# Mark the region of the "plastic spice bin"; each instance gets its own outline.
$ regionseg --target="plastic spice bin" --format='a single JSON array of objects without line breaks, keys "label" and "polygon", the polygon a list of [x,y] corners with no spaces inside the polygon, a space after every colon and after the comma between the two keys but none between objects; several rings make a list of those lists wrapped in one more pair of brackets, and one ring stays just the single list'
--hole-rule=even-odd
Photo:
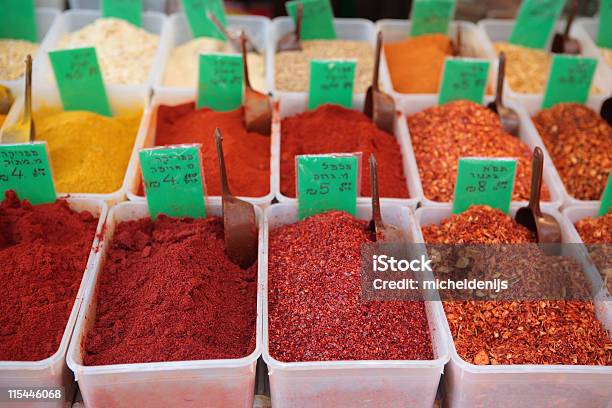
[{"label": "plastic spice bin", "polygon": [[[275,86],[275,57],[278,40],[286,34],[293,31],[295,27],[293,21],[290,17],[278,17],[273,19],[270,28],[268,43],[266,54],[267,61],[266,66],[267,81],[276,97],[285,96],[289,94],[308,94],[305,92],[289,92],[277,90]],[[356,19],[346,18],[344,19],[334,19],[334,24],[338,40],[346,40],[361,41],[369,43],[372,47],[373,54],[376,41],[376,32],[374,24],[370,21],[365,19]]]},{"label": "plastic spice bin", "polygon": [[[490,49],[486,48],[488,44],[481,29],[473,23],[465,21],[452,21],[449,26],[448,36],[455,41],[458,27],[461,29],[462,55],[468,57],[475,58],[488,59]],[[410,37],[411,21],[407,20],[383,19],[376,22],[376,28],[381,31],[383,35],[384,43],[388,43],[397,42]],[[409,96],[412,98],[426,97],[432,94],[406,94],[394,91],[389,69],[384,52],[383,51],[382,56],[383,65],[381,67],[381,81],[387,89],[392,89],[396,100],[400,100],[404,97]],[[494,90],[493,75],[494,68],[491,65],[489,79],[490,89]]]},{"label": "plastic spice bin", "polygon": [[[96,283],[103,267],[105,256],[117,224],[124,221],[134,220],[149,216],[147,203],[126,202],[113,207],[109,214],[105,232],[93,272],[92,278],[85,292],[83,307],[77,321],[74,336],[68,351],[67,363],[74,373],[87,408],[131,408],[138,406],[153,408],[179,407],[183,408],[196,407],[252,407],[256,362],[260,354],[261,340],[261,288],[264,286],[260,272],[258,278],[257,317],[256,328],[256,348],[249,356],[239,359],[204,360],[94,366],[83,366],[82,361],[83,342],[88,330],[94,322],[96,309]],[[262,259],[263,249],[262,242],[263,238],[262,217],[260,209],[256,208],[256,213],[259,225],[259,258]],[[222,210],[220,204],[207,205],[208,215],[220,216]]]},{"label": "plastic spice bin", "polygon": [[[60,14],[58,10],[51,8],[37,8],[35,12],[36,14],[37,36],[37,41],[39,45],[39,49],[33,56],[33,69],[37,66],[43,54],[42,50],[47,42],[47,35],[56,20]],[[9,88],[13,94],[15,96],[23,94],[24,90],[24,76],[20,78],[12,81],[6,80],[0,80],[0,84]]]},{"label": "plastic spice bin", "polygon": [[[101,0],[68,0],[71,9],[100,9],[101,5]],[[166,9],[166,0],[143,0],[143,10],[153,11],[160,12],[164,13]]]},{"label": "plastic spice bin", "polygon": [[[550,163],[549,170],[553,175],[553,179],[557,180],[557,185],[563,199],[563,205],[568,206],[595,205],[599,203],[599,200],[579,200],[570,195],[565,187],[562,179],[557,171],[540,135],[531,119],[534,116],[540,111],[540,108],[532,105],[531,108],[518,110],[518,113],[520,117],[521,123],[525,125],[526,130],[532,142],[539,146],[543,149],[545,159],[545,163]],[[596,97],[590,97],[585,105],[594,111],[599,112],[603,102],[602,98]]]},{"label": "plastic spice bin", "polygon": [[[49,32],[47,40],[42,48],[43,54],[39,64],[34,68],[33,79],[35,82],[39,81],[45,84],[50,84],[55,87],[56,85],[52,68],[47,53],[57,49],[57,45],[61,38],[66,34],[77,31],[92,23],[101,17],[101,12],[98,10],[68,10],[60,15]],[[143,29],[158,36],[159,44],[155,55],[153,59],[149,76],[146,82],[141,84],[107,84],[107,89],[114,90],[120,90],[149,92],[151,85],[153,81],[155,68],[162,64],[161,58],[162,54],[161,49],[162,39],[165,35],[166,16],[160,13],[154,12],[144,12],[142,17]]]},{"label": "plastic spice bin", "polygon": [[[496,81],[497,63],[497,56],[494,50],[493,43],[498,42],[505,42],[509,40],[515,20],[506,20],[484,19],[477,24],[483,30],[486,39],[488,43],[485,48],[489,50],[489,58],[495,67],[495,79]],[[504,86],[506,95],[511,98],[519,100],[528,110],[537,109],[542,105],[544,92],[537,94],[526,94],[513,91],[506,82]],[[599,88],[600,94],[591,94],[591,98],[604,100],[612,91],[612,85],[607,77],[608,75],[602,64],[598,64],[594,77],[593,84]],[[581,43],[583,50],[583,55],[592,56],[585,54],[586,49],[585,46],[592,42],[586,33],[573,25],[570,35]],[[544,49],[549,52],[554,33],[563,32],[565,26],[564,22],[558,21]]]},{"label": "plastic spice bin", "polygon": [[[263,358],[268,367],[272,402],[274,407],[332,407],[336,408],[377,407],[427,407],[433,405],[440,377],[448,358],[448,340],[446,332],[442,325],[441,316],[443,312],[440,302],[426,301],[426,308],[435,360],[356,361],[306,362],[280,362],[270,355],[268,345],[269,340],[268,329],[268,255],[267,244],[270,230],[274,229],[283,225],[297,222],[297,205],[285,203],[271,206],[265,211],[264,226],[265,251],[259,260],[259,270],[263,280],[263,301],[264,319]],[[409,208],[388,204],[381,204],[384,221],[410,232],[413,227],[413,213]],[[356,217],[363,220],[371,220],[371,206],[358,203]]]},{"label": "plastic spice bin", "polygon": [[[187,91],[168,91],[161,94],[155,94],[149,107],[143,116],[143,120],[140,133],[127,171],[125,189],[129,200],[142,202],[146,201],[146,197],[139,195],[139,189],[141,184],[142,178],[138,153],[139,149],[155,146],[154,142],[155,138],[157,119],[157,110],[160,105],[178,105],[183,103],[192,102],[194,99],[193,92]],[[275,196],[278,190],[278,179],[276,168],[276,164],[278,161],[278,149],[277,151],[279,133],[274,131],[274,128],[279,126],[273,123],[273,127],[270,139],[270,189],[268,195],[261,197],[239,197],[256,205],[265,206],[271,203]],[[206,201],[212,203],[221,203],[221,196],[207,196]],[[204,177],[206,183],[206,174]]]},{"label": "plastic spice bin", "polygon": [[[396,116],[394,124],[394,134],[400,149],[404,174],[407,184],[409,194],[409,198],[387,198],[381,197],[381,202],[384,203],[409,206],[414,209],[422,198],[422,189],[413,175],[418,174],[413,152],[409,144],[409,140],[406,136],[405,131],[402,127],[403,119],[400,112],[396,112]],[[279,99],[279,109],[275,111],[275,122],[279,125],[273,128],[274,138],[278,143],[275,148],[277,160],[274,167],[277,169],[275,184],[278,188],[277,199],[281,202],[297,202],[297,198],[287,197],[280,192],[280,162],[282,141],[281,138],[281,120],[285,118],[308,111],[308,98],[307,94],[299,93],[284,93]],[[353,109],[362,112],[365,98],[364,94],[358,94],[353,96]],[[371,198],[367,197],[357,197],[357,203],[367,204],[371,202]],[[369,177],[368,174],[362,174],[362,177]],[[369,160],[365,156],[362,160]]]},{"label": "plastic spice bin", "polygon": [[[438,97],[433,95],[427,96],[423,95],[414,97],[410,96],[400,100],[397,107],[405,116],[398,122],[401,128],[401,132],[406,134],[406,144],[412,158],[411,160],[415,162],[415,170],[410,175],[411,180],[410,183],[415,186],[416,194],[423,197],[422,202],[424,206],[440,206],[444,207],[450,203],[430,200],[424,194],[422,181],[418,169],[411,140],[410,131],[407,122],[406,117],[424,110],[430,107],[438,105]],[[550,159],[545,152],[545,159],[543,177],[544,184],[546,184],[551,194],[551,201],[542,203],[542,207],[558,209],[562,205],[564,196],[561,183]],[[545,151],[545,149],[543,143],[534,129],[529,117],[521,105],[505,98],[504,102],[507,106],[517,111],[520,118],[520,125],[519,138],[532,150],[538,145]],[[493,97],[486,97],[485,103],[492,101]],[[514,202],[523,205],[527,205],[527,201]],[[444,149],[444,146],[439,146],[440,149]]]},{"label": "plastic spice bin", "polygon": [[[178,13],[169,17],[167,23],[167,28],[164,36],[161,41],[161,64],[154,66],[153,85],[156,94],[165,96],[167,93],[171,95],[178,91],[189,92],[192,96],[198,86],[195,82],[192,87],[186,88],[171,87],[164,84],[164,78],[169,60],[173,49],[193,39],[190,28],[184,13]],[[229,31],[235,31],[244,29],[248,37],[253,41],[265,60],[270,21],[267,17],[253,16],[235,16],[231,15],[227,17]],[[267,84],[268,89],[271,89],[272,84]]]},{"label": "plastic spice bin", "polygon": [[[600,408],[608,406],[612,398],[612,366],[560,365],[498,365],[480,366],[468,363],[459,356],[453,342],[450,351],[450,361],[443,379],[447,402],[450,407],[561,407],[565,408],[584,407]],[[423,237],[420,231],[421,226],[440,223],[440,221],[451,216],[451,206],[433,208],[429,207],[420,208],[416,212],[415,236],[423,243]],[[545,212],[553,216],[561,224],[563,243],[573,242],[570,222],[556,210],[544,209]],[[604,301],[597,300],[596,305],[599,319],[608,328],[612,322],[612,308],[607,307]],[[444,314],[444,325],[447,337],[452,339],[448,322]],[[520,206],[514,203],[511,208],[512,216]]]},{"label": "plastic spice bin", "polygon": [[581,44],[583,47],[583,54],[598,59],[601,66],[607,68],[608,72],[607,79],[612,82],[612,66],[609,66],[606,62],[602,50],[596,44],[599,22],[599,18],[578,18],[575,24],[577,29],[584,32],[590,41],[585,42]]},{"label": "plastic spice bin", "polygon": [[[138,132],[135,136],[135,141],[130,158],[130,163],[137,152],[138,141],[142,139],[141,134],[144,130],[143,125],[146,114],[146,110],[144,110],[148,103],[148,94],[145,90],[135,88],[127,89],[107,88],[107,93],[113,114],[119,113],[123,111],[133,111],[136,109],[143,109],[143,114]],[[34,84],[34,88],[32,105],[32,109],[35,114],[38,109],[45,108],[61,107],[62,106],[57,87],[41,86]],[[69,195],[73,197],[96,199],[102,200],[112,205],[125,199],[125,188],[129,166],[128,164],[125,177],[121,187],[115,192],[107,194],[99,194],[72,192],[58,192],[59,195]],[[10,111],[6,119],[3,129],[7,128],[18,121],[22,114],[24,107],[24,97],[20,96],[15,102]],[[11,141],[4,139],[0,132],[0,143],[10,143]],[[53,156],[49,158],[53,162]]]},{"label": "plastic spice bin", "polygon": [[46,408],[63,408],[72,401],[76,388],[73,376],[66,363],[66,354],[84,295],[85,289],[91,280],[97,254],[98,238],[102,232],[107,213],[107,206],[103,201],[90,199],[68,198],[67,200],[71,208],[76,211],[88,211],[100,219],[98,224],[92,247],[82,279],[57,352],[53,355],[43,360],[35,361],[0,361],[0,388],[6,389],[23,388],[58,388],[63,387],[65,400],[53,402],[42,402],[29,405],[23,401],[12,403],[5,402],[0,404],[4,408],[19,408],[31,406]]}]

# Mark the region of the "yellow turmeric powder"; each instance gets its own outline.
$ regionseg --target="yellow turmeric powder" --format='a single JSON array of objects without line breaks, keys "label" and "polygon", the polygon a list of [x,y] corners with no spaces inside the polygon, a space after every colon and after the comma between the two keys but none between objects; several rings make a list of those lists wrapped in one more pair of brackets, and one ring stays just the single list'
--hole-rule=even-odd
[{"label": "yellow turmeric powder", "polygon": [[394,89],[401,93],[437,93],[446,56],[452,56],[452,47],[450,38],[442,34],[434,34],[408,38],[398,42],[388,43],[384,45],[386,59]]},{"label": "yellow turmeric powder", "polygon": [[86,111],[77,111],[55,112],[44,109],[34,114],[36,130],[36,140],[47,141],[53,173],[57,191],[64,193],[85,193],[106,194],[115,192],[121,188],[139,125],[142,112],[132,113],[110,118]]}]

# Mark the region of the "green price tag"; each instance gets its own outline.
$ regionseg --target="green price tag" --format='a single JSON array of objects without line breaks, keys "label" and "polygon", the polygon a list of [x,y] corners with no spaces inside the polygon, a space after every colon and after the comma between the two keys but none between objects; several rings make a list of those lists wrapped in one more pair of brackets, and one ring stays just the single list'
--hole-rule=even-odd
[{"label": "green price tag", "polygon": [[207,107],[217,111],[229,111],[237,109],[241,106],[243,93],[243,63],[241,55],[223,54],[204,54],[200,55],[199,70],[198,93],[198,108]]},{"label": "green price tag", "polygon": [[335,104],[348,108],[352,107],[353,92],[356,63],[355,61],[338,60],[311,60],[310,65],[309,95],[308,102],[309,109],[315,109],[321,105],[328,103]]},{"label": "green price tag", "polygon": [[446,59],[439,94],[439,104],[443,104],[449,102],[462,99],[472,101],[479,104],[482,104],[488,77],[489,65],[489,61],[473,59],[450,59]]},{"label": "green price tag", "polygon": [[0,15],[0,38],[17,39],[25,40],[33,42],[37,42],[37,30],[35,10],[35,0],[1,0],[2,5]]},{"label": "green price tag", "polygon": [[142,27],[142,17],[143,7],[142,0],[102,0],[102,13],[103,17],[113,17],[122,19],[138,27]]},{"label": "green price tag", "polygon": [[556,104],[566,102],[572,102],[583,104],[587,101],[590,91],[593,78],[597,63],[596,59],[558,54],[554,54],[552,60],[551,68],[543,101],[542,108],[548,108]]},{"label": "green price tag", "polygon": [[556,22],[558,20],[566,0],[524,0],[520,9],[509,40],[510,43],[531,48],[544,49]]},{"label": "green price tag", "polygon": [[206,13],[210,11],[224,26],[228,25],[222,0],[182,0],[183,7],[190,27],[193,37],[209,37],[221,40],[226,41],[225,37],[218,29],[208,18]]},{"label": "green price tag", "polygon": [[597,45],[601,47],[608,48],[612,48],[612,0],[600,0],[599,21],[598,25],[597,40]]},{"label": "green price tag", "polygon": [[455,7],[455,0],[414,0],[412,5],[411,18],[411,36],[418,36],[426,34],[434,34],[436,33],[447,34],[449,25],[454,13]]},{"label": "green price tag", "polygon": [[64,109],[68,111],[75,110],[83,110],[90,111],[107,116],[112,116],[110,107],[94,47],[73,49],[61,50],[49,52],[49,56],[56,79]]},{"label": "green price tag", "polygon": [[176,145],[156,148],[140,149],[139,155],[144,187],[151,217],[154,221],[160,213],[172,217],[183,217],[202,218],[206,217],[204,198],[204,183],[202,171],[200,144],[192,144],[190,145]]},{"label": "green price tag", "polygon": [[360,181],[359,166],[362,154],[331,154],[327,155],[301,155],[296,157],[297,190],[298,194],[298,216],[300,220],[319,213],[331,210],[339,210],[355,215],[357,195],[359,194]]},{"label": "green price tag", "polygon": [[607,214],[612,208],[612,172],[608,177],[607,184],[602,195],[600,207],[598,212],[598,216],[602,216]]},{"label": "green price tag", "polygon": [[47,142],[32,142],[34,143],[0,145],[0,185],[3,192],[9,190],[14,190],[20,199],[27,199],[31,204],[35,205],[55,202],[56,198],[56,193],[53,181],[51,169],[47,151]]},{"label": "green price tag", "polygon": [[334,24],[334,17],[332,8],[329,0],[297,0],[293,1],[289,1],[285,4],[288,13],[292,18],[295,24],[297,12],[297,6],[299,3],[303,4],[302,25],[300,33],[301,40],[332,39],[336,39],[337,36]]},{"label": "green price tag", "polygon": [[514,184],[517,159],[467,158],[460,158],[455,188],[453,206],[453,213],[457,214],[463,212],[472,205],[487,205],[508,213],[510,206]]}]

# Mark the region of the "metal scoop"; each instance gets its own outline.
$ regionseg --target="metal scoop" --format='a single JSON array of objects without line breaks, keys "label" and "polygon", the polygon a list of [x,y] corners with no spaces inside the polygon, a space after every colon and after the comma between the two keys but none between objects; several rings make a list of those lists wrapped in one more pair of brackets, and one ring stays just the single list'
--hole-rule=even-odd
[{"label": "metal scoop", "polygon": [[25,80],[25,100],[24,113],[20,121],[19,121],[3,131],[3,141],[8,142],[30,142],[34,140],[35,136],[35,128],[32,116],[32,94],[31,90],[32,86],[32,59],[30,55],[28,55],[25,61],[26,65]]},{"label": "metal scoop", "polygon": [[369,224],[368,229],[375,234],[376,242],[393,242],[406,241],[407,239],[403,231],[392,225],[386,225],[383,223],[380,205],[379,188],[378,179],[377,162],[374,155],[372,154],[369,159],[370,169],[370,182],[372,194],[372,219]]},{"label": "metal scoop", "polygon": [[536,234],[536,239],[538,243],[551,244],[561,243],[561,229],[557,221],[551,215],[542,213],[540,207],[540,196],[542,183],[543,165],[543,153],[540,147],[536,147],[533,154],[530,198],[528,206],[520,208],[515,215],[515,221]]},{"label": "metal scoop", "polygon": [[[240,37],[234,34],[230,33],[227,29],[221,22],[211,11],[207,11],[207,17],[225,37],[236,52],[241,52],[242,46]],[[251,52],[253,53],[260,54],[259,51],[251,40],[248,37],[246,43],[247,52]]]},{"label": "metal scoop", "polygon": [[244,113],[246,129],[264,135],[270,135],[271,131],[272,111],[272,104],[268,95],[259,92],[253,89],[250,81],[247,61],[246,38],[244,31],[241,31],[240,35],[243,65],[243,74],[245,83],[244,98]]},{"label": "metal scoop", "polygon": [[239,199],[232,195],[229,188],[222,145],[222,136],[218,127],[215,131],[215,139],[221,178],[223,219],[224,225],[224,237],[228,258],[234,263],[245,269],[249,267],[257,260],[258,244],[258,235],[255,211],[253,205],[245,201]]},{"label": "metal scoop", "polygon": [[9,88],[0,85],[0,114],[3,115],[7,115],[14,101],[14,98]]},{"label": "metal scoop", "polygon": [[279,39],[277,46],[277,52],[290,51],[298,51],[302,50],[300,39],[300,35],[302,23],[303,11],[303,3],[298,3],[296,9],[296,22],[294,31],[288,33]]},{"label": "metal scoop", "polygon": [[568,16],[565,29],[563,33],[556,33],[553,38],[551,49],[552,53],[558,53],[574,55],[580,54],[581,48],[579,41],[569,36],[570,30],[578,9],[578,1],[574,0],[572,3],[572,7]]},{"label": "metal scoop", "polygon": [[382,50],[383,36],[380,30],[377,35],[377,40],[375,54],[375,59],[372,84],[367,90],[364,108],[364,114],[371,118],[377,127],[389,133],[393,133],[393,129],[395,112],[395,106],[393,98],[379,89],[379,69]]},{"label": "metal scoop", "polygon": [[506,132],[518,137],[519,135],[520,121],[518,115],[514,110],[504,106],[502,98],[503,96],[503,92],[505,72],[506,60],[505,54],[502,51],[499,56],[497,84],[495,100],[487,105],[489,109],[498,114],[501,123],[502,129]]}]

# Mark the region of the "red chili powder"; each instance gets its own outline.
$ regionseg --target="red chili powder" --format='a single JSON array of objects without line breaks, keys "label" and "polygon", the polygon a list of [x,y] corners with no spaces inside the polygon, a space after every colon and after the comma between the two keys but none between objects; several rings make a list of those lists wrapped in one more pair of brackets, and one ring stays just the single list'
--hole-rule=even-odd
[{"label": "red chili powder", "polygon": [[346,213],[333,211],[310,217],[298,223],[280,227],[270,232],[268,276],[270,353],[275,358],[284,362],[346,360],[422,360],[433,359],[433,354],[426,314],[423,302],[403,301],[366,301],[361,299],[361,248],[364,243],[372,242],[372,234],[367,231],[367,222],[359,220]]},{"label": "red chili powder", "polygon": [[33,361],[45,359],[57,352],[91,251],[98,220],[90,213],[86,211],[79,213],[72,211],[66,201],[60,200],[52,204],[32,206],[26,201],[21,202],[13,191],[7,191],[0,207],[0,360],[23,361]]},{"label": "red chili powder", "polygon": [[[176,106],[159,105],[155,141],[156,146],[190,143],[202,143],[202,156],[207,194],[217,196],[221,194],[220,183],[220,176],[214,136],[214,132],[217,127],[221,130],[223,137],[223,148],[230,186],[233,194],[249,197],[261,197],[267,195],[270,191],[270,148],[271,138],[254,132],[248,132],[244,125],[242,108],[229,112],[217,112],[207,108],[195,110],[195,103],[188,103]],[[144,190],[141,183],[139,190],[139,195],[144,195]]]},{"label": "red chili powder", "polygon": [[225,254],[222,220],[216,216],[203,219],[179,219],[159,216],[154,224],[150,218],[120,223],[117,227],[98,284],[96,317],[91,330],[87,335],[84,348],[84,365],[97,365],[211,359],[243,358],[255,349],[255,337],[257,286],[257,264],[244,271],[229,261]]},{"label": "red chili powder", "polygon": [[409,198],[409,194],[403,169],[401,152],[395,137],[377,128],[367,116],[362,113],[335,105],[324,105],[316,109],[284,119],[281,125],[281,192],[287,197],[296,197],[295,176],[295,156],[307,154],[345,153],[362,152],[362,177],[361,196],[370,196],[369,163],[370,154],[374,154],[378,162],[379,185],[381,197]]}]

